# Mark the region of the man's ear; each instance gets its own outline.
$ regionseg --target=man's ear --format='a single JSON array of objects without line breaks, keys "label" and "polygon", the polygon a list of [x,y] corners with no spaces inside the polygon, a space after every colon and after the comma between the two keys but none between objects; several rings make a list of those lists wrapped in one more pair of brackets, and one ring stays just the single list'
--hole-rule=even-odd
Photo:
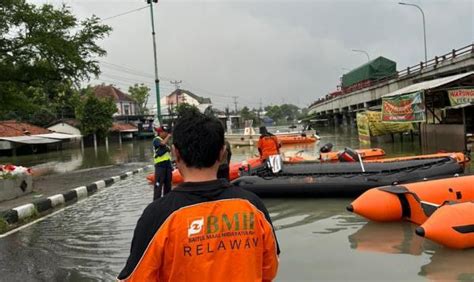
[{"label": "man's ear", "polygon": [[175,157],[175,161],[178,163],[179,162],[181,162],[181,158],[179,150],[173,145],[172,146],[172,152]]},{"label": "man's ear", "polygon": [[219,157],[218,161],[219,163],[223,161],[226,156],[227,147],[225,144],[220,151],[219,153]]}]

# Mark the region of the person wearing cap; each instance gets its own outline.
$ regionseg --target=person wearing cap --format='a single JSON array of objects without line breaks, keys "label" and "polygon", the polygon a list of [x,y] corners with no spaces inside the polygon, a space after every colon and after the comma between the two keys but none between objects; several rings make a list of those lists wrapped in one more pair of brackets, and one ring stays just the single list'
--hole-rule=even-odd
[{"label": "person wearing cap", "polygon": [[156,135],[153,141],[154,155],[155,176],[154,191],[153,200],[157,199],[164,196],[171,191],[172,175],[172,170],[170,150],[169,146],[167,144],[171,136],[168,128],[164,126],[155,127]]},{"label": "person wearing cap", "polygon": [[260,156],[261,160],[266,160],[271,156],[280,154],[279,147],[280,149],[281,145],[276,136],[267,131],[266,126],[261,126],[263,127],[260,127],[259,131],[261,135],[258,142],[257,146]]}]

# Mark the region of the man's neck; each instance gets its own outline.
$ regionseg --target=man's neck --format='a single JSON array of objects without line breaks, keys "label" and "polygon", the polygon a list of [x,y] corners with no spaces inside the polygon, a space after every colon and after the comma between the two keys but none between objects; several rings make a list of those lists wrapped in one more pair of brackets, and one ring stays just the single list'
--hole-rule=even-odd
[{"label": "man's neck", "polygon": [[180,171],[183,177],[184,182],[203,182],[215,180],[217,179],[217,170],[214,168],[205,168],[201,169],[193,168],[185,167],[187,168],[180,168]]}]

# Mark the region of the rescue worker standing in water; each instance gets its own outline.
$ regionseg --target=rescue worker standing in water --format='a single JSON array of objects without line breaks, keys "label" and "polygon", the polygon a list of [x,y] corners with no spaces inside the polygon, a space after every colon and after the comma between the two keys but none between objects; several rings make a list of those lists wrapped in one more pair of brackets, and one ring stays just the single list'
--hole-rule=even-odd
[{"label": "rescue worker standing in water", "polygon": [[172,176],[172,170],[170,150],[169,146],[167,144],[171,136],[168,128],[164,126],[159,127],[155,128],[156,134],[157,134],[153,141],[154,155],[155,178],[153,200],[155,200],[166,195],[171,190]]},{"label": "rescue worker standing in water", "polygon": [[225,179],[217,179],[217,170],[225,155],[224,128],[217,118],[206,116],[200,113],[193,113],[179,118],[173,130],[173,152],[177,166],[185,182],[178,185],[165,197],[159,199],[148,205],[139,219],[133,235],[130,255],[124,268],[118,276],[119,280],[130,282],[173,281],[272,281],[277,274],[279,249],[269,214],[261,200],[253,193],[232,185]]},{"label": "rescue worker standing in water", "polygon": [[259,130],[261,135],[257,145],[258,150],[260,155],[260,159],[265,160],[266,160],[271,156],[280,154],[279,147],[280,149],[281,145],[276,136],[268,132],[265,126],[261,126]]}]

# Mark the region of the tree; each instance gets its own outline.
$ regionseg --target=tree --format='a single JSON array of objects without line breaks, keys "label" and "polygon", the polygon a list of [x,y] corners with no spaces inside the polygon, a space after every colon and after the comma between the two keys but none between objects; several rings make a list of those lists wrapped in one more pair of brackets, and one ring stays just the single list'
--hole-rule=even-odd
[{"label": "tree", "polygon": [[300,119],[304,118],[308,115],[309,109],[307,108],[302,108],[300,113],[298,114],[297,118]]},{"label": "tree", "polygon": [[207,116],[214,117],[216,117],[216,112],[214,108],[211,107],[213,106],[209,106],[204,110],[204,114]]},{"label": "tree", "polygon": [[283,114],[279,106],[277,105],[273,106],[270,106],[266,107],[266,111],[267,111],[266,115],[272,119],[276,122],[277,122],[283,118]]},{"label": "tree", "polygon": [[138,85],[138,84],[133,85],[135,86],[130,86],[128,91],[132,98],[137,102],[139,114],[146,114],[148,113],[148,109],[146,107],[147,102],[150,95],[150,88],[147,86],[143,84]]},{"label": "tree", "polygon": [[181,117],[188,114],[195,113],[200,113],[199,109],[196,106],[185,103],[180,103],[175,109],[176,112],[179,117]]},{"label": "tree", "polygon": [[285,120],[288,121],[294,121],[296,118],[299,112],[299,108],[297,106],[290,104],[284,104],[280,106],[280,109],[282,113],[283,118],[287,119]]},{"label": "tree", "polygon": [[24,0],[3,0],[0,9],[0,105],[0,118],[14,117],[32,122],[41,124],[45,120],[34,118],[39,114],[48,112],[48,116],[58,116],[65,111],[71,112],[69,97],[74,93],[73,88],[78,88],[81,82],[99,74],[100,70],[97,58],[105,55],[106,51],[98,46],[96,42],[108,35],[111,30],[109,26],[100,24],[100,19],[94,16],[90,18],[80,21],[71,13],[70,8],[64,5],[60,9],[48,4],[38,6],[28,3]]},{"label": "tree", "polygon": [[255,125],[258,121],[257,115],[254,112],[250,111],[248,107],[246,106],[245,106],[240,110],[240,114],[242,121],[249,120],[253,120],[253,122]]},{"label": "tree", "polygon": [[76,116],[81,124],[81,130],[84,135],[97,134],[100,136],[106,136],[113,124],[113,114],[118,111],[114,101],[110,98],[99,98],[94,95],[91,87],[84,90],[84,93],[76,109]]}]

